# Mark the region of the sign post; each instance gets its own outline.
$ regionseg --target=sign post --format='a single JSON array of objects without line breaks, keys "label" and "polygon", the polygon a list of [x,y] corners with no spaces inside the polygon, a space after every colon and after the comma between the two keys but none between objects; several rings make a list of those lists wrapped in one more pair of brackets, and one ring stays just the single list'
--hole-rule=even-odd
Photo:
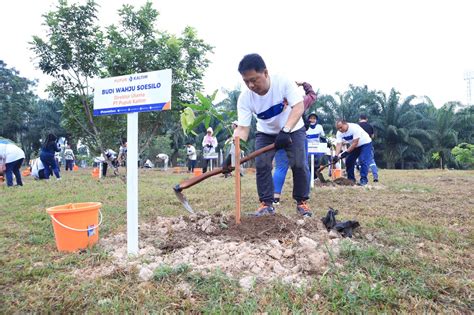
[{"label": "sign post", "polygon": [[167,110],[171,108],[171,69],[101,79],[96,82],[94,93],[94,115],[102,115],[127,114],[127,233],[127,244],[128,254],[136,255],[139,251],[138,244],[138,112],[156,111]]},{"label": "sign post", "polygon": [[127,249],[129,254],[138,254],[138,113],[132,113],[127,115]]}]

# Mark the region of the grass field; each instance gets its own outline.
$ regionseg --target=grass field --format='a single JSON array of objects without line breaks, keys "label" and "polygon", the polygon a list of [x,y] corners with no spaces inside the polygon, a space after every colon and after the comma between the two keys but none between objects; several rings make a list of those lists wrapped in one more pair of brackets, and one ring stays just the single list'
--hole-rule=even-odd
[{"label": "grass field", "polygon": [[[101,239],[126,230],[126,186],[119,177],[111,177],[99,182],[91,177],[89,169],[65,174],[62,181],[53,180],[36,182],[26,177],[24,187],[0,187],[0,313],[52,312],[71,313],[137,312],[250,313],[266,312],[273,313],[347,312],[354,313],[379,312],[417,312],[474,313],[474,197],[474,171],[380,171],[381,182],[370,189],[351,187],[321,187],[312,191],[310,204],[318,220],[330,206],[340,210],[340,219],[356,219],[362,225],[353,242],[343,242],[338,264],[334,262],[326,273],[314,276],[312,283],[297,288],[278,282],[258,285],[250,292],[241,289],[237,281],[217,271],[204,276],[185,266],[162,266],[156,269],[152,281],[142,282],[135,271],[123,270],[93,279],[80,277],[75,271],[83,267],[97,268],[113,259],[100,245],[83,253],[67,254],[57,252],[50,218],[44,210],[48,207],[74,202],[98,201],[103,203],[104,223],[100,231]],[[141,170],[139,180],[139,209],[141,222],[147,222],[159,216],[187,215],[170,188],[188,176],[152,170]],[[234,208],[233,180],[216,176],[184,192],[195,210],[232,212]],[[242,178],[242,211],[253,211],[257,205],[254,174],[248,174]],[[295,209],[291,199],[291,180],[287,180],[279,210],[293,216]],[[184,282],[190,292],[186,295],[175,287]]]}]

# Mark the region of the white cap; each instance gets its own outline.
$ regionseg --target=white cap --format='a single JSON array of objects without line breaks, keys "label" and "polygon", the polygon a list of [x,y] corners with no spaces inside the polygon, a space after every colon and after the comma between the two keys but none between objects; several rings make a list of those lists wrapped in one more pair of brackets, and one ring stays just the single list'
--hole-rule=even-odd
[{"label": "white cap", "polygon": [[207,132],[209,132],[213,133],[213,131],[212,127],[208,127],[210,128],[207,128]]}]

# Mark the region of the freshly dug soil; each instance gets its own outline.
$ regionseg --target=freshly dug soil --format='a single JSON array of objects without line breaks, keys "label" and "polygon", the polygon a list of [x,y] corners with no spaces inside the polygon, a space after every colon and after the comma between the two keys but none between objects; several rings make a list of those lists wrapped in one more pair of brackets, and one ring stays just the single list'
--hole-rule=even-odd
[{"label": "freshly dug soil", "polygon": [[278,279],[291,284],[299,285],[310,279],[316,274],[322,274],[327,270],[330,256],[336,258],[339,252],[341,236],[333,231],[329,234],[319,218],[304,218],[300,216],[288,217],[280,214],[258,217],[242,216],[241,224],[237,225],[233,216],[227,216],[220,213],[211,214],[205,213],[199,213],[186,216],[169,218],[158,217],[150,223],[140,224],[140,255],[133,260],[127,255],[126,234],[122,233],[101,240],[100,245],[113,256],[112,266],[108,265],[97,270],[80,270],[77,275],[91,277],[106,276],[117,269],[138,268],[140,280],[147,281],[153,277],[153,271],[162,265],[175,266],[184,264],[204,274],[219,270],[231,277],[238,278],[245,285],[252,282],[251,279],[269,281]]}]

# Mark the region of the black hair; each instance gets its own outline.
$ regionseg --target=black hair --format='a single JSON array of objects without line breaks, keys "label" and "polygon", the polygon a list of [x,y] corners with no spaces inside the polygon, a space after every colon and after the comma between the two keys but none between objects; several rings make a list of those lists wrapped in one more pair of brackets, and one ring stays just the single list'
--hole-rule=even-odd
[{"label": "black hair", "polygon": [[254,54],[246,54],[240,62],[238,68],[239,73],[242,74],[247,71],[254,70],[261,73],[262,72],[266,69],[266,65],[262,57],[258,54],[254,53]]},{"label": "black hair", "polygon": [[359,119],[366,120],[368,119],[367,115],[365,114],[360,114],[359,117]]},{"label": "black hair", "polygon": [[51,133],[47,136],[45,143],[53,142],[57,140],[57,139],[56,135],[55,135]]},{"label": "black hair", "polygon": [[319,120],[319,118],[317,114],[315,113],[310,113],[308,116],[308,120],[311,116],[315,116],[316,120]]}]

